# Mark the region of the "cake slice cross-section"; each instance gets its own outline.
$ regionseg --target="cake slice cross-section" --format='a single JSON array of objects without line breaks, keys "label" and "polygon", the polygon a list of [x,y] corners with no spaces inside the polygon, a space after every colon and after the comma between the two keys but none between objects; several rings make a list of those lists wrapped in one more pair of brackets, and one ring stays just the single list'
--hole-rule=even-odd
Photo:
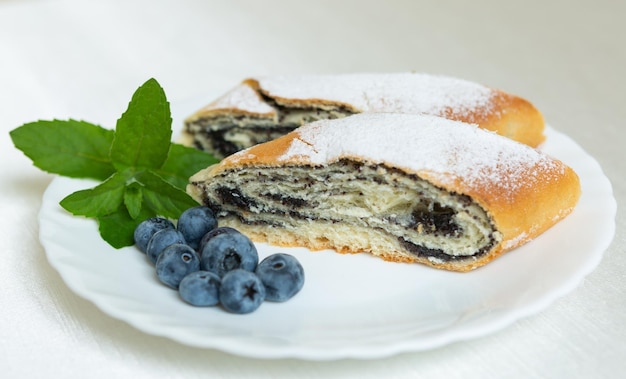
[{"label": "cake slice cross-section", "polygon": [[468,271],[484,265],[502,254],[531,240],[571,213],[580,197],[579,179],[575,172],[562,162],[525,145],[472,125],[435,116],[379,113],[364,113],[334,120],[321,120],[306,125],[278,139],[243,150],[192,176],[187,190],[195,199],[215,210],[220,224],[237,228],[256,241],[283,246],[303,246],[313,250],[333,249],[341,253],[370,253],[388,261],[421,263],[438,268],[455,271]]},{"label": "cake slice cross-section", "polygon": [[534,147],[544,140],[544,121],[540,112],[528,101],[518,96],[466,80],[446,76],[417,73],[354,73],[348,74],[263,76],[247,79],[220,97],[188,116],[185,121],[185,134],[190,144],[221,158],[256,144],[275,139],[305,124],[319,120],[341,118],[360,113],[401,113],[434,115],[454,120],[476,124],[480,127]]}]

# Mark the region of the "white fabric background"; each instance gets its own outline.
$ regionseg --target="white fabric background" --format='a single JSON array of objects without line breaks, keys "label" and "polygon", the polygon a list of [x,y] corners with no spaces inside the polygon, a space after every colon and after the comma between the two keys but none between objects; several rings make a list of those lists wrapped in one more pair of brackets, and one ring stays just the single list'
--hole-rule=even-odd
[{"label": "white fabric background", "polygon": [[[117,0],[103,1],[55,0],[0,0],[0,247],[0,376],[4,378],[176,378],[350,378],[626,378],[626,260],[625,221],[626,181],[624,177],[626,54],[625,3],[611,0],[536,1],[514,2],[490,0],[421,2],[417,1],[323,0],[319,1]],[[223,92],[247,76],[265,74],[410,70],[453,75],[497,87],[530,99],[554,127],[572,137],[599,161],[612,183],[618,201],[617,234],[598,268],[573,291],[536,316],[526,318],[495,334],[425,352],[403,354],[386,359],[366,361],[346,360],[321,363],[292,360],[253,360],[214,351],[191,348],[142,333],[104,313],[69,290],[48,263],[38,239],[37,215],[42,194],[53,177],[38,170],[12,145],[7,132],[23,123],[41,119],[73,117],[112,126],[134,90],[150,76],[158,79],[172,102]]]}]

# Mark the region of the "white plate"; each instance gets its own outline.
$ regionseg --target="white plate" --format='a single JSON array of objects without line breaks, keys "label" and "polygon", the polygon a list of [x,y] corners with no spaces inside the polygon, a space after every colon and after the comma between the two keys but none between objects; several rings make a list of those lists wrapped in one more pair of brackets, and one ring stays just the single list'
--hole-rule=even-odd
[{"label": "white plate", "polygon": [[70,216],[58,204],[63,197],[76,190],[93,186],[94,182],[56,177],[45,192],[40,217],[40,238],[50,262],[73,291],[96,304],[102,311],[147,333],[166,337],[184,344],[204,348],[212,348],[244,356],[259,358],[297,358],[315,360],[347,358],[379,358],[402,352],[425,350],[497,331],[521,318],[538,312],[577,286],[581,279],[596,267],[614,235],[616,205],[611,186],[597,162],[568,137],[549,128],[543,150],[573,166],[582,180],[582,197],[573,214],[530,243],[509,253],[478,270],[464,274],[441,271],[417,265],[389,263],[367,255],[341,255],[328,251],[311,253],[304,249],[283,249],[259,244],[260,257],[283,250],[297,256],[305,268],[306,282],[303,291],[286,303],[264,303],[254,314],[234,315],[217,308],[194,308],[182,302],[174,291],[159,283],[146,257],[133,247],[116,250],[108,246],[99,236],[96,223],[91,220]]}]

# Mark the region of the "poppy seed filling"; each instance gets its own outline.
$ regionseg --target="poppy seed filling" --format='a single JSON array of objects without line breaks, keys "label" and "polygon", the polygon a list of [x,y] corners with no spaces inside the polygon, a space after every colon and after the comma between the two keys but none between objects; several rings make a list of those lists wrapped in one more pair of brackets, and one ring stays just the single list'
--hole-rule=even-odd
[{"label": "poppy seed filling", "polygon": [[393,248],[403,250],[409,255],[424,257],[434,262],[441,262],[476,259],[490,251],[502,238],[483,208],[469,197],[439,188],[413,174],[380,164],[365,164],[345,159],[322,166],[244,167],[225,171],[211,181],[192,184],[202,189],[204,201],[223,221],[283,229],[302,238],[324,239],[330,228],[357,233],[373,233],[385,240]]},{"label": "poppy seed filling", "polygon": [[341,106],[332,107],[332,109],[287,107],[279,104],[269,97],[263,97],[263,101],[274,109],[277,115],[266,117],[242,114],[234,115],[224,115],[207,118],[201,118],[186,123],[186,130],[193,135],[195,148],[209,152],[218,158],[222,158],[254,145],[273,140],[290,132],[307,123],[323,119],[333,119],[345,117],[355,113]]}]

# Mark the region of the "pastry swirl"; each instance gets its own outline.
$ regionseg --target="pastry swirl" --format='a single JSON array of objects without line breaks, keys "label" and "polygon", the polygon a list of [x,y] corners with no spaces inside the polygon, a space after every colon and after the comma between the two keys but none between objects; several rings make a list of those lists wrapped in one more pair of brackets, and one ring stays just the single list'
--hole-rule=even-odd
[{"label": "pastry swirl", "polygon": [[336,120],[323,120],[308,124],[276,140],[255,146],[235,154],[193,176],[187,190],[194,198],[215,210],[221,224],[236,227],[255,240],[283,246],[304,246],[314,250],[330,248],[343,253],[368,252],[389,261],[422,263],[434,267],[456,271],[468,271],[483,265],[504,253],[533,239],[570,213],[581,194],[577,175],[566,165],[527,146],[471,125],[434,116],[398,114],[368,114],[364,113]]},{"label": "pastry swirl", "polygon": [[474,124],[534,147],[544,140],[544,123],[542,115],[531,103],[519,97],[469,81],[448,77],[414,73],[396,73],[392,74],[362,74],[283,76],[249,78],[221,97],[194,113],[185,120],[185,130],[195,146],[221,158],[256,144],[277,138],[304,124],[319,120],[340,118],[359,113],[394,113],[429,114]]}]

